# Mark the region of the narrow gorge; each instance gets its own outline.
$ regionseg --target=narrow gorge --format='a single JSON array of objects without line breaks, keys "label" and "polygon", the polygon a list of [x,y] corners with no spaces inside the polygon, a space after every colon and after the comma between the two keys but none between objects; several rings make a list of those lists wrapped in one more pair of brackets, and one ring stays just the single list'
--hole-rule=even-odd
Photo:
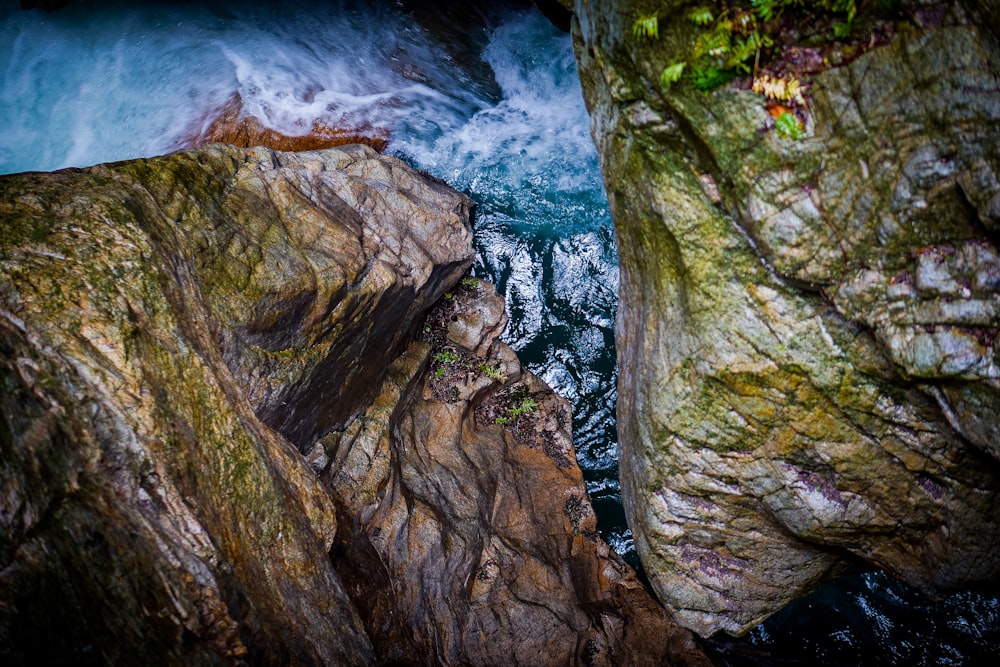
[{"label": "narrow gorge", "polygon": [[461,10],[423,2],[237,3],[215,0],[185,4],[77,0],[0,6],[0,494],[0,661],[5,664],[558,665],[983,664],[1000,646],[998,511],[1000,503],[1000,249],[1000,21],[994,3],[872,2],[476,2]]}]

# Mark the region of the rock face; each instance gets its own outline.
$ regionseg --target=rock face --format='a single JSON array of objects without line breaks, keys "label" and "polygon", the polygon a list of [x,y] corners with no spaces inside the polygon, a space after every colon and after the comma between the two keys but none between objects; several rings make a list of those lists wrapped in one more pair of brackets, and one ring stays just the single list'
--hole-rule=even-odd
[{"label": "rock face", "polygon": [[2,385],[0,480],[0,652],[6,664],[49,664],[70,661],[98,664],[221,664],[248,660],[264,664],[372,664],[376,656],[328,555],[336,532],[335,504],[294,446],[364,410],[383,371],[429,306],[472,260],[468,201],[450,189],[362,146],[320,153],[283,154],[215,146],[196,152],[46,175],[28,174],[0,178],[0,381]]},{"label": "rock face", "polygon": [[625,507],[642,561],[659,597],[682,624],[705,636],[720,630],[742,633],[789,602],[858,563],[876,566],[932,595],[996,579],[1000,571],[1000,359],[996,339],[1000,321],[1000,48],[971,7],[903,3],[895,24],[864,44],[832,46],[807,77],[802,139],[781,136],[762,96],[746,80],[703,94],[684,82],[663,85],[659,73],[682,56],[695,24],[685,19],[685,2],[661,3],[659,39],[634,38],[631,25],[649,9],[639,2],[577,1],[575,43],[618,236],[622,267],[618,321],[620,462]]},{"label": "rock face", "polygon": [[319,440],[309,457],[338,504],[339,530],[334,550],[340,571],[382,659],[394,664],[545,665],[709,665],[688,632],[673,623],[628,567],[596,533],[596,522],[572,445],[570,407],[536,377],[521,368],[512,350],[497,339],[507,322],[502,301],[488,284],[468,279],[430,313],[422,336],[395,362],[369,412],[346,428]]},{"label": "rock face", "polygon": [[678,627],[600,537],[571,442],[569,405],[521,367],[512,351],[497,340],[506,322],[502,303],[490,286],[461,277],[473,259],[469,200],[443,184],[360,145],[315,152],[285,153],[216,145],[159,158],[0,179],[0,657],[4,664],[239,664],[708,665],[689,632]]}]

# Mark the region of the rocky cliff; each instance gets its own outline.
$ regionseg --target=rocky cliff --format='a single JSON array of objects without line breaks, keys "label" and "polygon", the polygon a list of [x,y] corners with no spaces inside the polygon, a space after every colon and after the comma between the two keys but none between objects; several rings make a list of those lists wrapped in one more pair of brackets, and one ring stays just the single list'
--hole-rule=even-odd
[{"label": "rocky cliff", "polygon": [[[1000,318],[1000,45],[988,26],[989,7],[904,1],[886,16],[855,16],[849,36],[831,19],[814,24],[793,14],[803,8],[780,2],[788,13],[766,22],[749,4],[579,0],[573,36],[617,231],[621,261],[620,307],[618,317],[620,465],[625,505],[640,556],[658,595],[681,623],[705,636],[719,630],[741,633],[789,602],[852,567],[878,567],[932,595],[996,579],[1000,571],[1000,357],[996,341]],[[762,39],[732,73],[693,68],[693,57],[722,58],[705,44],[709,34],[719,34],[732,49]],[[703,4],[718,11],[731,4],[725,17],[691,13]]]},{"label": "rocky cliff", "polygon": [[497,340],[505,324],[503,305],[490,286],[473,279],[458,282],[473,258],[469,200],[442,183],[360,145],[300,154],[216,145],[159,158],[0,179],[0,659],[6,664],[433,664],[520,665],[707,664],[688,632],[677,627],[629,569],[601,540],[571,442],[569,406],[519,365],[513,352]]},{"label": "rocky cliff", "polygon": [[333,551],[345,567],[338,567],[382,659],[395,664],[546,665],[708,665],[689,633],[677,627],[628,567],[597,534],[595,518],[572,444],[570,407],[535,376],[521,368],[512,350],[497,339],[507,321],[502,302],[490,285],[466,278],[431,311],[419,339],[393,364],[376,400],[362,418],[320,440],[308,455],[337,502],[340,528]]}]

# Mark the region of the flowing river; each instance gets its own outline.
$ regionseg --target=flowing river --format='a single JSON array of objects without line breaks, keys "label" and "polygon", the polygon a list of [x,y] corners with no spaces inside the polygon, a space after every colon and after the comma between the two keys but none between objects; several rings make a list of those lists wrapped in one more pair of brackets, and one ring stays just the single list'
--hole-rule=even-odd
[{"label": "flowing river", "polygon": [[[318,121],[330,127],[360,128],[389,134],[389,152],[447,181],[476,200],[477,275],[497,284],[512,317],[505,336],[523,362],[573,403],[575,444],[604,537],[635,566],[637,562],[620,504],[616,464],[614,319],[618,276],[614,234],[569,38],[530,7],[483,2],[463,9],[401,2],[239,2],[145,3],[78,1],[57,12],[20,11],[15,0],[0,1],[0,173],[55,169],[167,153],[201,133],[236,92],[245,110],[284,134],[303,135]],[[971,591],[934,604],[877,573],[845,579],[797,603],[741,639],[715,646],[719,658],[731,664],[974,665],[1000,650],[1000,599]]]}]

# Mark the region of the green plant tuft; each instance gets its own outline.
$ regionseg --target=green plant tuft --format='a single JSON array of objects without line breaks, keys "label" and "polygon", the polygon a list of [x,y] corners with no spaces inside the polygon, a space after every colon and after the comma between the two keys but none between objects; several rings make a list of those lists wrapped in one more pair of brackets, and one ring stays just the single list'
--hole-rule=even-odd
[{"label": "green plant tuft", "polygon": [[728,83],[737,76],[736,72],[730,69],[726,69],[713,66],[694,68],[692,75],[692,84],[698,90],[706,93],[716,89]]},{"label": "green plant tuft", "polygon": [[671,65],[664,69],[660,78],[661,85],[668,87],[672,84],[680,79],[686,66],[686,62],[679,62]]},{"label": "green plant tuft", "polygon": [[769,21],[774,18],[775,0],[752,0],[752,4],[757,15],[762,21]]},{"label": "green plant tuft", "polygon": [[538,407],[538,403],[533,399],[526,397],[516,406],[507,409],[512,418],[518,418],[524,415],[533,413]]},{"label": "green plant tuft", "polygon": [[448,349],[440,351],[434,357],[436,362],[450,364],[458,362],[460,360],[460,356]]},{"label": "green plant tuft", "polygon": [[778,116],[775,120],[775,127],[780,137],[796,140],[803,139],[806,135],[805,130],[800,119],[794,113],[786,112]]},{"label": "green plant tuft", "polygon": [[[765,58],[773,55],[776,37],[789,21],[781,19],[785,9],[797,7],[795,20],[810,21],[817,20],[826,25],[832,25],[832,37],[842,39],[851,35],[858,12],[858,0],[751,0],[747,2],[706,2],[688,11],[684,17],[699,30],[691,37],[685,53],[662,71],[659,82],[665,89],[687,77],[696,89],[707,92],[726,84],[741,74],[757,74],[763,53]],[[659,39],[658,15],[636,17],[632,27],[633,38],[640,40]],[[885,11],[893,8],[899,0],[870,0],[861,5],[875,11]]]},{"label": "green plant tuft", "polygon": [[712,23],[715,19],[711,9],[705,6],[701,6],[690,11],[688,15],[688,19],[695,24],[701,26],[706,26]]},{"label": "green plant tuft", "polygon": [[495,381],[502,382],[506,380],[506,376],[502,371],[498,365],[482,364],[477,368],[488,377]]},{"label": "green plant tuft", "polygon": [[633,36],[638,39],[656,39],[659,37],[658,30],[658,18],[655,14],[651,16],[645,16],[637,18],[633,24],[632,31]]}]

